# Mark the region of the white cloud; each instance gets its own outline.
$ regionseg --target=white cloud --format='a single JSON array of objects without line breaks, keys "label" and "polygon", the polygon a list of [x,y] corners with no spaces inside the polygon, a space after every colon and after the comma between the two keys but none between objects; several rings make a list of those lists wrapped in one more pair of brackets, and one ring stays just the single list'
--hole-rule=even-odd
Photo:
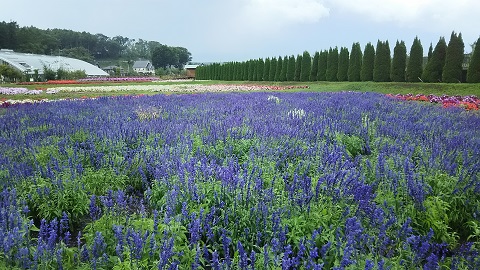
[{"label": "white cloud", "polygon": [[244,10],[244,14],[247,18],[258,22],[279,24],[290,23],[311,23],[318,22],[320,19],[329,15],[329,9],[321,1],[315,0],[248,0]]},{"label": "white cloud", "polygon": [[428,27],[436,27],[451,26],[449,27],[461,26],[468,22],[473,22],[477,20],[477,13],[480,8],[479,0],[458,0],[454,1],[438,0],[330,0],[331,6],[363,15],[372,20],[380,22],[395,22],[402,25],[418,25],[419,22],[428,23]]}]

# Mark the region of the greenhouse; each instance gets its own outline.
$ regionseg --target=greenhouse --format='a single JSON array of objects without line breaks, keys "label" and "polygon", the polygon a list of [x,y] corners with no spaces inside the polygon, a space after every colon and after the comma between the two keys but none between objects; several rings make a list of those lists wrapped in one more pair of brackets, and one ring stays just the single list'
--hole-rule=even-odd
[{"label": "greenhouse", "polygon": [[84,70],[88,77],[108,76],[110,75],[98,67],[82,60],[60,56],[41,55],[37,54],[23,53],[19,53],[12,50],[0,49],[0,66],[5,64],[13,67],[25,74],[34,74],[37,69],[39,76],[43,75],[45,67],[55,71],[59,69],[63,69],[67,71],[73,71]]}]

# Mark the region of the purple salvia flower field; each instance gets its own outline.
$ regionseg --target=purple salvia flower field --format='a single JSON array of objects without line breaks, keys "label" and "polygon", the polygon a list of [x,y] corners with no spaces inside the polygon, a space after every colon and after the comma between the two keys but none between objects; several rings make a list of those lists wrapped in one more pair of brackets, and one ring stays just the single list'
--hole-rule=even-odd
[{"label": "purple salvia flower field", "polygon": [[20,104],[0,109],[0,182],[3,187],[0,199],[0,268],[23,269],[386,269],[480,269],[480,114],[455,107],[444,108],[426,103],[406,102],[379,94],[351,92],[325,93],[256,93],[214,93],[165,95],[68,100],[49,103]]}]

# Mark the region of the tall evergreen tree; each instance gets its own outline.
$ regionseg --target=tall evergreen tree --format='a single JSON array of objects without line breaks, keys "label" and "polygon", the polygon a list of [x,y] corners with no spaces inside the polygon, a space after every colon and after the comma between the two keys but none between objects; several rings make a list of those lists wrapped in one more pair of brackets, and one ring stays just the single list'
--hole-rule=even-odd
[{"label": "tall evergreen tree", "polygon": [[263,75],[264,73],[264,66],[265,64],[263,59],[261,57],[259,60],[258,58],[257,65],[257,81],[263,81],[264,79]]},{"label": "tall evergreen tree", "polygon": [[295,59],[295,58],[292,54],[289,58],[288,62],[287,71],[286,78],[287,76],[287,81],[294,81],[295,71],[296,64]]},{"label": "tall evergreen tree", "polygon": [[288,66],[289,60],[287,56],[284,56],[282,63],[282,67],[280,73],[279,81],[286,81],[287,79],[286,75],[287,73]]},{"label": "tall evergreen tree", "polygon": [[277,61],[276,70],[274,77],[275,82],[276,81],[280,81],[280,77],[281,69],[283,65],[283,61],[281,56],[279,56]]},{"label": "tall evergreen tree", "polygon": [[273,57],[270,62],[269,78],[268,81],[274,81],[275,77],[277,64],[277,60],[276,57]]},{"label": "tall evergreen tree", "polygon": [[376,50],[376,54],[374,64],[373,80],[377,82],[385,82],[390,81],[391,58],[390,54],[390,50],[388,40],[384,42],[378,40]]},{"label": "tall evergreen tree", "polygon": [[344,47],[341,47],[338,59],[338,63],[337,78],[338,81],[347,81],[348,79],[348,75],[349,57],[349,53],[348,48]]},{"label": "tall evergreen tree", "polygon": [[404,82],[405,80],[406,61],[407,55],[407,50],[404,41],[399,42],[397,39],[397,41],[394,49],[394,53],[392,61],[391,77],[391,81],[398,82]]},{"label": "tall evergreen tree", "polygon": [[471,56],[467,73],[467,82],[470,83],[480,83],[480,38],[477,39],[479,40],[477,40]]},{"label": "tall evergreen tree", "polygon": [[462,81],[462,73],[463,69],[462,66],[464,59],[464,44],[461,33],[457,34],[454,32],[452,32],[450,40],[448,44],[447,49],[445,63],[442,75],[443,82],[450,83],[456,83]]},{"label": "tall evergreen tree", "polygon": [[294,80],[296,81],[300,81],[301,77],[302,60],[302,55],[298,54],[295,63],[295,75]]},{"label": "tall evergreen tree", "polygon": [[318,65],[320,54],[318,51],[316,51],[313,58],[312,62],[312,66],[310,74],[310,81],[315,81],[317,80],[318,66]]},{"label": "tall evergreen tree", "polygon": [[362,63],[362,53],[360,43],[357,42],[352,44],[352,46],[349,63],[348,72],[348,80],[352,82],[355,81],[360,81],[360,75]]},{"label": "tall evergreen tree", "polygon": [[421,78],[423,70],[423,48],[421,43],[418,37],[415,37],[410,50],[410,54],[407,66],[406,75],[406,80],[409,82],[420,82],[419,78]]},{"label": "tall evergreen tree", "polygon": [[310,55],[308,51],[304,51],[302,56],[301,71],[300,77],[300,81],[309,81],[309,78],[311,70],[312,60]]},{"label": "tall evergreen tree", "polygon": [[330,48],[328,54],[327,66],[326,75],[326,80],[329,81],[337,81],[338,65],[338,49],[336,46],[334,49]]},{"label": "tall evergreen tree", "polygon": [[265,62],[264,71],[263,75],[264,81],[268,81],[269,79],[270,63],[270,58],[266,58]]},{"label": "tall evergreen tree", "polygon": [[430,44],[427,56],[427,62],[428,64],[428,60],[429,62],[431,58],[433,53],[433,46],[431,42]]},{"label": "tall evergreen tree", "polygon": [[373,81],[373,75],[375,56],[376,54],[374,46],[370,43],[371,42],[367,43],[364,49],[364,51],[360,77],[361,75],[361,81]]},{"label": "tall evergreen tree", "polygon": [[445,59],[446,55],[447,45],[444,37],[440,37],[440,38],[433,51],[431,56],[426,65],[422,75],[422,79],[424,82],[428,82],[432,83],[437,82],[441,82],[442,78],[443,68],[445,64]]},{"label": "tall evergreen tree", "polygon": [[320,81],[326,81],[326,76],[328,57],[328,51],[326,50],[324,50],[320,52],[320,56],[318,61],[318,65],[317,80]]}]

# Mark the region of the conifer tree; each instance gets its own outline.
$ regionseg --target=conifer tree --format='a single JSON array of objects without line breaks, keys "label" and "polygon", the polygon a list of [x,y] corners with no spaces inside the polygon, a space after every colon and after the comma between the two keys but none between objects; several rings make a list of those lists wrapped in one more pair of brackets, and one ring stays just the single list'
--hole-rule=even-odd
[{"label": "conifer tree", "polygon": [[263,75],[264,81],[268,81],[269,79],[270,63],[270,58],[266,58],[264,67],[264,71]]},{"label": "conifer tree", "polygon": [[350,56],[348,71],[348,80],[352,82],[356,81],[360,81],[360,75],[362,63],[362,53],[360,43],[357,42],[352,44],[352,48]]},{"label": "conifer tree", "polygon": [[295,58],[292,54],[289,58],[288,62],[287,71],[286,78],[287,76],[287,81],[294,81],[295,71],[296,64],[295,62]]},{"label": "conifer tree", "polygon": [[254,59],[256,60],[252,60],[253,74],[253,81],[257,81],[258,80],[257,77],[258,60]]},{"label": "conifer tree", "polygon": [[282,63],[282,67],[280,73],[279,81],[286,81],[287,79],[287,72],[289,60],[287,56],[284,56]]},{"label": "conifer tree", "polygon": [[467,73],[467,82],[470,83],[480,83],[480,38],[478,38],[473,49],[472,55],[471,56]]},{"label": "conifer tree", "polygon": [[329,81],[337,81],[338,65],[338,49],[336,46],[334,49],[330,48],[328,52],[327,68],[326,73],[326,80]]},{"label": "conifer tree", "polygon": [[326,76],[328,57],[328,51],[326,50],[324,50],[320,52],[320,56],[318,62],[319,62],[318,65],[317,80],[320,81],[326,81]]},{"label": "conifer tree", "polygon": [[440,38],[435,47],[430,58],[427,63],[423,72],[422,77],[422,81],[432,83],[437,82],[441,82],[442,80],[443,66],[444,68],[447,45],[444,37],[440,37]]},{"label": "conifer tree", "polygon": [[423,69],[423,48],[420,41],[417,36],[415,37],[410,50],[409,60],[408,61],[406,73],[406,80],[409,82],[420,82],[420,79],[422,75]]},{"label": "conifer tree", "polygon": [[270,62],[269,78],[268,81],[274,81],[275,77],[277,64],[277,60],[276,57],[273,57]]},{"label": "conifer tree", "polygon": [[361,71],[361,81],[373,81],[373,73],[374,67],[375,55],[376,55],[374,46],[370,42],[366,44],[364,51],[362,64]]},{"label": "conifer tree", "polygon": [[312,66],[310,74],[310,81],[315,81],[317,80],[318,66],[318,65],[320,54],[318,51],[316,51],[313,58],[312,62]]},{"label": "conifer tree", "polygon": [[309,81],[309,78],[311,70],[312,60],[310,55],[308,51],[304,51],[302,56],[301,71],[300,77],[300,81]]},{"label": "conifer tree", "polygon": [[274,77],[275,82],[276,81],[280,81],[280,77],[281,69],[283,65],[283,61],[281,56],[279,56],[277,62],[276,69]]},{"label": "conifer tree", "polygon": [[263,76],[264,72],[264,60],[261,58],[257,60],[257,71],[256,69],[257,75],[257,81],[262,81],[264,80]]},{"label": "conifer tree", "polygon": [[294,80],[296,81],[300,81],[301,77],[302,60],[302,55],[298,54],[295,63],[295,75]]},{"label": "conifer tree", "polygon": [[404,41],[400,41],[400,42],[397,40],[394,50],[394,53],[392,61],[391,77],[391,81],[396,82],[404,82],[405,80],[406,61],[407,55],[407,50]]},{"label": "conifer tree", "polygon": [[448,44],[447,49],[444,68],[442,75],[442,81],[448,83],[457,83],[462,81],[462,74],[463,70],[462,66],[464,59],[464,45],[461,33],[457,34],[454,32],[452,32],[450,40]]},{"label": "conifer tree", "polygon": [[243,79],[241,80],[245,81],[248,81],[249,77],[249,61],[245,61],[247,62],[243,62],[242,67],[243,65]]},{"label": "conifer tree", "polygon": [[377,82],[385,82],[390,81],[391,58],[390,54],[390,50],[388,40],[384,42],[378,40],[376,50],[376,54],[374,62],[373,80]]},{"label": "conifer tree", "polygon": [[349,53],[348,48],[344,47],[341,47],[338,59],[338,63],[337,78],[338,81],[347,81],[348,79],[348,75],[349,57]]},{"label": "conifer tree", "polygon": [[427,62],[428,64],[428,60],[429,62],[431,58],[433,53],[433,46],[431,42],[430,44],[427,56]]}]

